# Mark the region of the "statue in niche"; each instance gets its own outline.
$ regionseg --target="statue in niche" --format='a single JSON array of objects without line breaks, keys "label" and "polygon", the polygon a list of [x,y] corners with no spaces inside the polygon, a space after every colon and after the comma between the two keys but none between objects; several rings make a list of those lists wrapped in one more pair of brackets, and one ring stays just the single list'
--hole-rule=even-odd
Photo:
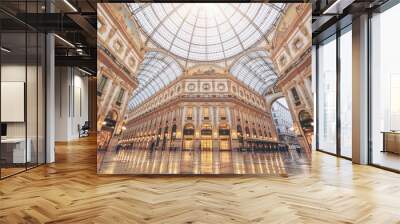
[{"label": "statue in niche", "polygon": [[198,71],[193,72],[193,75],[198,75],[202,74],[201,70],[199,69],[196,70]]},{"label": "statue in niche", "polygon": [[204,74],[207,75],[215,75],[215,70],[214,69],[210,67],[210,69],[205,71]]},{"label": "statue in niche", "polygon": [[216,74],[215,69],[214,69],[210,67],[208,70],[202,70],[201,68],[197,69],[198,70],[192,73],[194,75],[214,75]]}]

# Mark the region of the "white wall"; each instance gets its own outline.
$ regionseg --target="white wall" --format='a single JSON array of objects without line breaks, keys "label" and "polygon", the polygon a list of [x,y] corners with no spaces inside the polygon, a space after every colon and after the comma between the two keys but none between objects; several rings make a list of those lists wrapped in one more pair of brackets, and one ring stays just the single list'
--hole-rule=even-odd
[{"label": "white wall", "polygon": [[74,102],[70,102],[72,103],[70,104],[75,106],[71,109],[72,115],[71,113],[72,118],[70,122],[71,122],[71,134],[73,138],[78,138],[79,136],[78,127],[77,129],[78,123],[81,127],[83,125],[85,121],[88,121],[88,79],[87,77],[83,77],[78,74],[77,76],[76,71],[78,70],[75,70],[74,81],[73,85],[74,85],[73,91],[74,96],[70,99],[74,99]]},{"label": "white wall", "polygon": [[55,141],[67,141],[79,138],[78,125],[83,125],[88,119],[88,81],[87,77],[81,76],[82,74],[79,70],[69,67],[56,67],[56,80],[55,87],[56,85],[55,98]]},{"label": "white wall", "polygon": [[69,117],[68,110],[68,102],[69,98],[68,94],[69,76],[67,75],[68,71],[68,67],[56,67],[55,70],[55,141],[63,141],[68,139],[68,115]]},{"label": "white wall", "polygon": [[[26,120],[22,122],[6,122],[7,126],[7,138],[23,138],[27,135],[31,149],[32,161],[35,162],[38,157],[40,163],[44,163],[44,145],[45,147],[44,136],[45,132],[44,127],[45,123],[44,116],[44,94],[45,90],[43,89],[44,85],[43,79],[44,75],[40,66],[39,67],[16,63],[12,64],[3,64],[1,67],[1,82],[22,82],[26,83],[26,107],[21,108],[24,113],[26,109]],[[13,113],[9,108],[1,108],[2,112]],[[6,95],[1,97],[7,97]]]},{"label": "white wall", "polygon": [[[25,64],[23,65],[13,64],[9,64],[7,65],[2,65],[1,68],[1,81],[18,81],[25,82],[25,73],[26,75],[25,68],[26,70]],[[25,122],[14,122],[8,123],[7,121],[7,137],[25,137]],[[2,110],[6,110],[6,108],[1,108]]]},{"label": "white wall", "polygon": [[[26,69],[25,64],[21,65],[17,64],[7,64],[1,66],[1,81],[12,81],[25,82]],[[7,137],[25,137],[25,126],[26,126],[25,122],[7,122]],[[28,66],[28,68],[27,66],[28,72],[34,68],[29,66]],[[0,108],[3,110],[7,110],[7,108]],[[29,96],[30,95],[34,95],[28,93],[28,98]],[[28,116],[28,120],[30,120],[29,118]]]}]

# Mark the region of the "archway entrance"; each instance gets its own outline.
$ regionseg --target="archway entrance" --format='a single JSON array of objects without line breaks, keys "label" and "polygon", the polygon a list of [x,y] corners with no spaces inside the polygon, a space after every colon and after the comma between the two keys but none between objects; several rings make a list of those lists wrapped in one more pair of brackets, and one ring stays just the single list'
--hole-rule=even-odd
[{"label": "archway entrance", "polygon": [[202,125],[201,134],[201,143],[200,141],[201,150],[211,150],[212,148],[212,128],[210,124],[204,124]]},{"label": "archway entrance", "polygon": [[302,130],[306,139],[308,145],[311,147],[312,142],[313,130],[313,119],[311,115],[311,114],[304,110],[299,113],[299,119]]},{"label": "archway entrance", "polygon": [[194,125],[192,124],[187,124],[184,126],[183,133],[183,146],[182,146],[184,150],[192,150],[193,148],[194,130]]},{"label": "archway entrance", "polygon": [[292,114],[289,109],[286,99],[283,97],[277,99],[272,103],[271,110],[274,124],[275,124],[279,142],[287,144],[291,147],[289,148],[295,148],[299,146],[298,140],[294,130],[294,124]]},{"label": "archway entrance", "polygon": [[100,132],[98,135],[97,139],[97,143],[98,149],[107,149],[108,146],[113,135],[114,131],[118,118],[118,113],[112,110],[108,113],[103,122],[103,124]]},{"label": "archway entrance", "polygon": [[230,130],[228,125],[226,124],[221,124],[219,127],[219,144],[220,142],[219,149],[222,150],[230,150]]}]

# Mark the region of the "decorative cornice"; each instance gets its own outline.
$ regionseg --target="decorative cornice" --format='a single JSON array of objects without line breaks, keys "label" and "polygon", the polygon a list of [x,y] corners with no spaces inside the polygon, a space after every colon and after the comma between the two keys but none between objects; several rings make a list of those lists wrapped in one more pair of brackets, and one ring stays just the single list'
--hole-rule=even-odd
[{"label": "decorative cornice", "polygon": [[301,56],[284,71],[276,83],[276,88],[282,88],[283,84],[284,83],[289,80],[293,79],[303,71],[307,66],[311,66],[311,47],[309,47]]},{"label": "decorative cornice", "polygon": [[[285,35],[286,39],[281,41],[282,42],[278,43],[280,45],[276,45],[276,39],[279,35],[280,33],[278,32],[276,33],[274,38],[273,39],[273,49],[274,49],[271,53],[271,58],[276,58],[278,51],[277,49],[281,49],[282,47],[293,34],[297,29],[299,27],[303,25],[304,25],[305,19],[306,18],[305,15],[311,13],[311,7],[304,7],[303,11],[299,14],[298,13],[296,17],[297,19],[293,22],[292,22],[288,28],[289,31],[285,33]],[[282,17],[277,27],[277,29],[282,21],[283,21],[284,17]],[[296,7],[296,5],[291,6],[294,7]],[[299,4],[303,4],[305,3],[301,3]]]},{"label": "decorative cornice", "polygon": [[107,49],[98,44],[97,55],[98,53],[98,60],[108,67],[110,69],[116,74],[124,81],[128,83],[132,88],[136,88],[138,86],[138,82],[135,77],[130,76],[129,70],[125,69],[123,69],[124,67]]},{"label": "decorative cornice", "polygon": [[[141,43],[139,43],[139,50],[138,48],[133,42],[134,42],[130,36],[126,32],[126,28],[121,26],[120,21],[115,17],[115,13],[113,9],[110,8],[109,4],[103,4],[104,7],[103,8],[104,10],[112,21],[114,26],[116,26],[117,29],[123,36],[127,41],[130,46],[127,48],[134,50],[136,55],[137,56],[138,56],[141,62],[143,59],[143,55],[141,52]],[[140,38],[140,34],[138,32],[138,34]]]},{"label": "decorative cornice", "polygon": [[[245,89],[249,92],[255,95],[266,103],[265,99],[262,95],[250,88],[243,82],[232,75],[230,74],[222,74],[220,73],[209,75],[202,73],[203,74],[182,75],[178,77],[178,78],[159,90],[159,91],[136,106],[136,109],[140,107],[161,95],[168,89],[175,85],[179,82],[188,79],[200,79],[198,80],[205,79],[227,79],[228,81],[232,81],[237,85]],[[230,88],[229,84],[228,86],[228,90]]]},{"label": "decorative cornice", "polygon": [[[200,102],[215,103],[219,102],[224,103],[234,103],[246,108],[248,110],[256,112],[268,117],[272,117],[270,112],[265,111],[258,108],[256,108],[251,105],[244,103],[242,100],[235,96],[229,95],[230,96],[214,98],[202,97],[179,97],[169,101],[157,107],[152,110],[147,111],[144,113],[132,118],[128,118],[127,123],[131,123],[140,120],[144,119],[150,116],[155,113],[159,113],[161,111],[171,108],[175,108],[177,104],[188,103],[195,103]],[[175,105],[175,107],[172,106]]]}]

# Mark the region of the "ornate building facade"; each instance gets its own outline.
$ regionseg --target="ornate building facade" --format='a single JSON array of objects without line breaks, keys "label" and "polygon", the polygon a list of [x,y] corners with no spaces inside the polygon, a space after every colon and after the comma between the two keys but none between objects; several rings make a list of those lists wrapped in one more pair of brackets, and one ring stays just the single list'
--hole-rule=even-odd
[{"label": "ornate building facade", "polygon": [[[186,4],[170,5],[148,4],[103,4],[99,9],[99,37],[98,90],[100,89],[98,104],[98,131],[106,129],[110,120],[114,127],[111,132],[116,144],[134,144],[140,147],[185,147],[184,137],[188,138],[187,146],[198,147],[213,145],[209,148],[224,148],[216,139],[227,138],[229,147],[247,146],[252,142],[262,141],[277,144],[279,140],[276,134],[276,128],[271,118],[271,106],[274,101],[282,97],[286,98],[294,123],[293,128],[300,144],[305,149],[310,149],[312,138],[313,95],[311,85],[311,7],[307,4],[261,4],[235,6],[227,4],[229,10],[222,14],[218,13],[221,9],[218,4]],[[233,83],[252,94],[240,96],[240,91],[233,95]],[[193,6],[198,13],[185,17],[174,17],[175,14],[187,13]],[[193,94],[189,94],[186,84],[191,78],[195,84]],[[211,137],[210,143],[201,144],[202,133],[208,133]],[[242,18],[244,23],[234,29],[232,18]],[[118,89],[123,89],[123,101],[116,103],[121,93]],[[255,103],[260,102],[263,108],[253,107],[253,95]],[[218,92],[218,86],[226,85],[226,91]],[[209,81],[207,89],[203,89],[201,83]],[[233,29],[231,33],[223,33],[223,29]],[[204,120],[203,113],[209,114],[209,120]],[[253,35],[248,35],[246,29],[253,30]],[[193,120],[187,120],[189,116],[185,115],[190,112]],[[189,140],[188,133],[192,133],[192,144]],[[233,17],[226,17],[225,13],[232,13]],[[220,114],[225,114],[225,120],[221,120]],[[216,27],[206,27],[214,22]],[[210,75],[212,71],[216,72],[214,76]],[[207,28],[206,36],[202,33]],[[194,67],[201,70],[194,72]],[[229,133],[221,129],[229,129]],[[218,19],[222,23],[215,23]]]},{"label": "ornate building facade", "polygon": [[138,85],[138,81],[135,76],[136,70],[143,58],[141,51],[141,43],[136,26],[131,20],[131,16],[124,6],[116,4],[103,4],[98,10],[98,47],[97,52],[98,56],[97,75],[97,120],[98,142],[99,148],[108,144],[112,136],[121,132],[127,109],[127,105],[134,91]]},{"label": "ornate building facade", "polygon": [[263,96],[251,89],[231,75],[216,67],[206,66],[200,66],[190,70],[144,102],[129,114],[125,130],[120,139],[120,144],[129,144],[136,148],[152,149],[163,148],[181,148],[187,150],[198,149],[207,150],[228,150],[246,147],[255,149],[259,148],[268,149],[277,148],[278,144],[276,129],[272,121],[271,114]]},{"label": "ornate building facade", "polygon": [[311,6],[308,4],[291,4],[287,9],[284,16],[277,25],[276,33],[271,47],[272,57],[277,73],[279,77],[271,94],[271,104],[276,98],[284,97],[287,101],[294,123],[294,130],[298,138],[300,144],[305,148],[311,150],[313,134],[313,129],[314,97],[312,85],[311,60],[311,42],[312,38],[311,23]]}]

